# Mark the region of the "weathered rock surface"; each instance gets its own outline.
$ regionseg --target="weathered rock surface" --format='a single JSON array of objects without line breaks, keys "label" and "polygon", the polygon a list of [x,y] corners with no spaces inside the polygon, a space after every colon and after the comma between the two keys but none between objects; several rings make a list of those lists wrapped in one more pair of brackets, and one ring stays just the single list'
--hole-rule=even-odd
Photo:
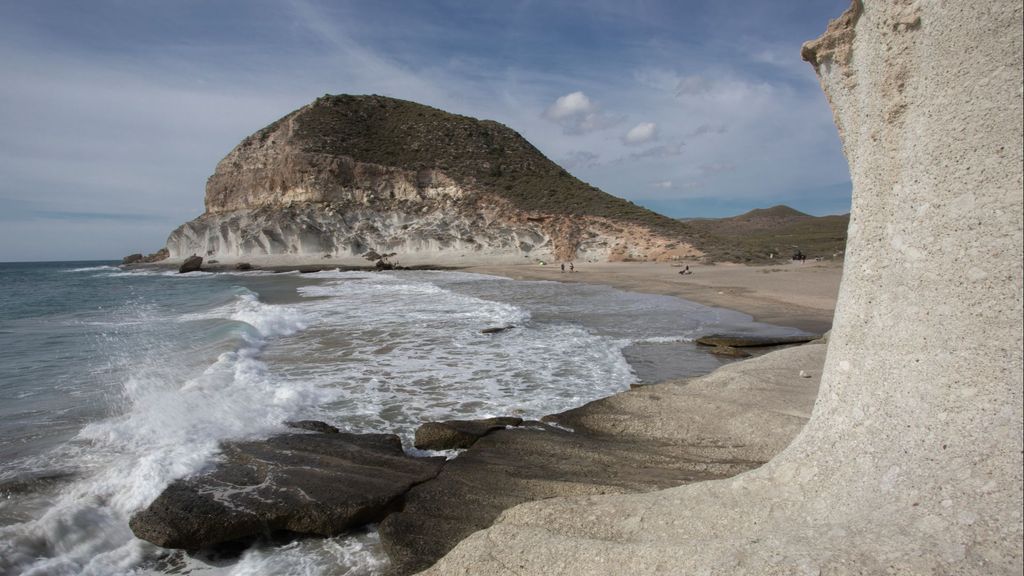
[{"label": "weathered rock surface", "polygon": [[747,347],[765,347],[807,343],[820,338],[820,336],[814,335],[784,337],[758,336],[709,335],[701,337],[696,340],[697,344],[708,346],[740,348]]},{"label": "weathered rock surface", "polygon": [[[731,476],[760,465],[794,438],[811,412],[818,382],[799,378],[800,368],[819,373],[826,347],[811,344],[725,367],[708,376],[689,382],[664,383],[636,389],[544,419],[561,427],[526,423],[525,427],[490,432],[457,458],[448,462],[437,478],[411,489],[402,512],[390,515],[380,526],[382,543],[398,569],[403,573],[426,568],[467,536],[492,524],[505,510],[520,503],[555,497],[646,492],[692,482]],[[474,567],[468,573],[488,575],[491,571]]]},{"label": "weathered rock surface", "polygon": [[436,475],[444,458],[409,458],[403,452],[398,436],[381,434],[363,435],[345,433],[311,434],[296,433],[276,436],[265,441],[230,443],[223,446],[223,461],[209,472],[174,482],[147,508],[131,518],[130,527],[137,537],[167,548],[196,549],[278,531],[324,536],[337,535],[353,527],[380,520],[400,503],[403,494],[411,487]]},{"label": "weathered rock surface", "polygon": [[459,116],[415,103],[378,96],[341,96],[324,96],[245,139],[221,161],[206,185],[206,213],[172,232],[166,245],[176,259],[195,253],[222,259],[285,255],[355,259],[372,250],[381,253],[397,252],[402,262],[451,263],[464,256],[485,255],[492,261],[521,262],[525,259],[613,258],[657,259],[700,254],[687,239],[688,225],[640,208],[579,181],[545,157],[517,133],[497,123]]},{"label": "weathered rock surface", "polygon": [[201,267],[203,262],[203,258],[199,256],[194,255],[185,259],[183,263],[180,266],[178,272],[181,273],[187,273],[201,270]]},{"label": "weathered rock surface", "polygon": [[[848,12],[802,52],[817,71],[831,105],[851,170],[853,201],[845,268],[819,394],[812,418],[793,443],[765,466],[728,480],[699,483],[646,494],[547,499],[506,510],[496,524],[467,538],[426,574],[574,574],[1021,574],[1024,533],[1024,326],[1024,194],[1024,91],[1024,6],[1020,1],[984,0],[953,2],[855,0]],[[735,439],[756,439],[762,429],[753,426]],[[717,416],[717,405],[710,404],[706,418]],[[689,413],[675,422],[690,426]]]},{"label": "weathered rock surface", "polygon": [[332,434],[336,434],[340,432],[338,428],[323,421],[311,420],[301,420],[299,421],[289,421],[285,422],[285,425],[292,428],[300,429],[314,432]]},{"label": "weathered rock surface", "polygon": [[506,326],[491,327],[480,330],[482,334],[494,334],[503,332],[511,329],[516,327],[513,325],[508,325]]},{"label": "weathered rock surface", "polygon": [[414,444],[416,448],[427,450],[442,450],[467,448],[480,438],[494,431],[503,429],[509,426],[519,426],[523,424],[522,418],[514,417],[498,417],[489,419],[467,420],[454,420],[439,422],[429,422],[422,425],[415,432]]}]

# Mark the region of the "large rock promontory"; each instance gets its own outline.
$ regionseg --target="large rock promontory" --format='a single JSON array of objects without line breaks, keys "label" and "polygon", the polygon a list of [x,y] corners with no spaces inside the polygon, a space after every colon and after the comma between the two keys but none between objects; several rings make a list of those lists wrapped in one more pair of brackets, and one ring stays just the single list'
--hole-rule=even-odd
[{"label": "large rock promontory", "polygon": [[222,259],[250,259],[266,256],[327,259],[359,258],[370,251],[397,253],[400,260],[456,263],[463,257],[485,257],[491,262],[523,263],[524,259],[656,259],[701,254],[691,243],[688,226],[605,193],[577,179],[544,156],[520,135],[499,123],[460,116],[412,102],[380,96],[323,96],[246,138],[219,163],[206,188],[206,213],[172,232],[166,244],[173,259],[195,254]]}]

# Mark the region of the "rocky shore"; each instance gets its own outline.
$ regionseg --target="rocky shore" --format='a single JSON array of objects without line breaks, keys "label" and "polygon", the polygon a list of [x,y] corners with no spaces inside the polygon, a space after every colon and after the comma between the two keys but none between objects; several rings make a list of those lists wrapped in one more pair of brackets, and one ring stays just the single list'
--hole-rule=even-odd
[{"label": "rocky shore", "polygon": [[426,423],[416,432],[416,447],[438,449],[466,448],[456,459],[408,457],[396,436],[344,434],[325,422],[295,422],[288,425],[304,430],[275,436],[265,441],[225,444],[221,461],[206,473],[174,482],[148,508],[134,515],[130,526],[138,537],[168,548],[209,549],[270,534],[334,536],[371,522],[380,522],[381,539],[397,573],[406,574],[429,567],[471,533],[487,527],[507,509],[525,502],[560,496],[642,493],[699,481],[728,477],[760,466],[794,438],[808,418],[816,395],[825,347],[821,340],[724,367],[706,377],[641,387],[535,422],[514,418]]}]

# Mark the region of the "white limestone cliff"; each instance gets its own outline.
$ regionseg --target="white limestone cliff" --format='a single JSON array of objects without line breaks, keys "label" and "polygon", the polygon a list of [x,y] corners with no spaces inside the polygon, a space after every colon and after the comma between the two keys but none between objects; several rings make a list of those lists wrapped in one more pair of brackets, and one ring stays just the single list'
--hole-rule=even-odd
[{"label": "white limestone cliff", "polygon": [[847,258],[819,396],[809,424],[787,449],[760,469],[733,478],[640,495],[553,499],[508,509],[495,525],[466,539],[426,574],[1022,574],[1023,347],[1022,268],[1024,181],[1022,4],[1018,1],[856,0],[820,40],[804,45],[803,56],[815,66],[835,115],[853,179],[853,201]]}]

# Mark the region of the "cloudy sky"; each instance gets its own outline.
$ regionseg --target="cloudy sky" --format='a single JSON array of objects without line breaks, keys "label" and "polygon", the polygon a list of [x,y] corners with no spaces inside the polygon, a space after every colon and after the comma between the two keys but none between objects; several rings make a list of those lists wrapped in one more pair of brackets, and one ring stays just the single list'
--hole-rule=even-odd
[{"label": "cloudy sky", "polygon": [[0,261],[110,258],[160,248],[171,228],[202,213],[204,184],[217,163],[241,138],[324,93],[381,94],[420,102],[452,112],[496,120],[513,128],[578,177],[609,192],[674,217],[723,216],[782,203],[816,215],[849,211],[849,175],[827,105],[810,66],[799,60],[800,43],[817,36],[847,6],[847,0],[629,0],[543,1],[91,0],[0,2]]}]

